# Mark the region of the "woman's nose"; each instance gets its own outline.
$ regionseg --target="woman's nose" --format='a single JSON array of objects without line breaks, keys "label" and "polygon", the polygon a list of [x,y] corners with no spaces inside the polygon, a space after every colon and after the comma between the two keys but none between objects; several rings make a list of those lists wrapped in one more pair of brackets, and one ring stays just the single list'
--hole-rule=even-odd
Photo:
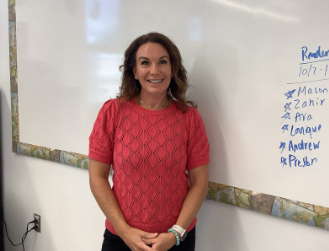
[{"label": "woman's nose", "polygon": [[152,74],[156,74],[159,73],[159,66],[156,64],[152,64],[151,67],[150,73]]}]

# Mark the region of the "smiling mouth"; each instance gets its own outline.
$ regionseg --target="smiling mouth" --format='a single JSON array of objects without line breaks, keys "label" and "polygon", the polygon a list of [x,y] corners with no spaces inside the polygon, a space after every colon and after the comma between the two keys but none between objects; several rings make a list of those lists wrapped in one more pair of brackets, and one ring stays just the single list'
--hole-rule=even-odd
[{"label": "smiling mouth", "polygon": [[147,80],[148,82],[153,83],[160,83],[164,80],[162,79],[158,80]]}]

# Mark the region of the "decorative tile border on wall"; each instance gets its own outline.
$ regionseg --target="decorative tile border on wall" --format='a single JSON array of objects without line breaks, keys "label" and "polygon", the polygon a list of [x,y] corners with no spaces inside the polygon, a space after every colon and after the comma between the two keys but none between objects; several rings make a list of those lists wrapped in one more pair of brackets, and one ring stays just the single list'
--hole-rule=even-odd
[{"label": "decorative tile border on wall", "polygon": [[16,34],[16,19],[15,4],[15,0],[9,0],[8,16],[9,20],[9,54],[10,74],[11,96],[11,105],[12,127],[12,131],[13,151],[16,152],[16,145],[19,140],[19,120],[18,97],[17,73],[17,57]]},{"label": "decorative tile border on wall", "polygon": [[269,195],[239,188],[221,184],[209,181],[207,199],[221,202],[265,214],[270,215],[289,220],[329,230],[329,208],[292,200],[276,196]]},{"label": "decorative tile border on wall", "polygon": [[88,169],[89,163],[89,158],[85,155],[80,154],[76,153],[63,151],[46,147],[43,147],[30,144],[27,143],[17,142],[17,146],[16,153],[28,156],[56,162],[86,169]]},{"label": "decorative tile border on wall", "polygon": [[[246,209],[252,210],[261,213],[275,216],[297,222],[326,229],[329,229],[329,208],[323,207],[301,202],[290,200],[276,196],[269,195],[248,190],[225,185],[209,181],[209,185],[207,199],[214,200]],[[11,96],[12,135],[12,148],[14,153],[43,159],[86,169],[89,167],[89,159],[86,155],[45,147],[24,143],[19,141],[19,122],[18,83],[17,60],[16,25],[16,19],[15,0],[9,0],[9,52]]]}]

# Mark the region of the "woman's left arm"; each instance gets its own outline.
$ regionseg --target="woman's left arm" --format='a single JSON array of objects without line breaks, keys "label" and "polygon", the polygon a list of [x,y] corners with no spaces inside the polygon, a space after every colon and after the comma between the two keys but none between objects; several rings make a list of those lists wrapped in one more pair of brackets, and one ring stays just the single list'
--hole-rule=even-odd
[{"label": "woman's left arm", "polygon": [[176,223],[178,225],[185,229],[189,228],[188,227],[199,211],[208,191],[208,179],[209,181],[208,172],[208,164],[195,168],[189,171],[190,187],[189,191],[184,201],[180,214]]},{"label": "woman's left arm", "polygon": [[[189,174],[190,184],[190,188],[185,199],[180,213],[176,223],[178,225],[185,229],[187,229],[190,224],[193,220],[197,214],[206,196],[208,189],[208,164],[189,170]],[[170,249],[176,242],[175,235],[172,233],[162,233],[157,237],[153,239],[149,239],[147,244],[151,244],[153,249],[159,250],[161,251]]]}]

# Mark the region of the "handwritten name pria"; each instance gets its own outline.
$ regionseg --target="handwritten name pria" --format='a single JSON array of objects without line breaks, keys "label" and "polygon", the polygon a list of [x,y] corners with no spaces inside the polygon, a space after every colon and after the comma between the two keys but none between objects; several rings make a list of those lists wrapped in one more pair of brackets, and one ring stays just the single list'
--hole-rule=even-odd
[{"label": "handwritten name pria", "polygon": [[324,58],[329,56],[329,50],[322,50],[320,45],[317,50],[318,51],[313,52],[309,52],[308,47],[304,46],[300,49],[302,49],[302,61],[305,61],[307,59],[309,60],[315,58],[315,59],[320,58]]}]

